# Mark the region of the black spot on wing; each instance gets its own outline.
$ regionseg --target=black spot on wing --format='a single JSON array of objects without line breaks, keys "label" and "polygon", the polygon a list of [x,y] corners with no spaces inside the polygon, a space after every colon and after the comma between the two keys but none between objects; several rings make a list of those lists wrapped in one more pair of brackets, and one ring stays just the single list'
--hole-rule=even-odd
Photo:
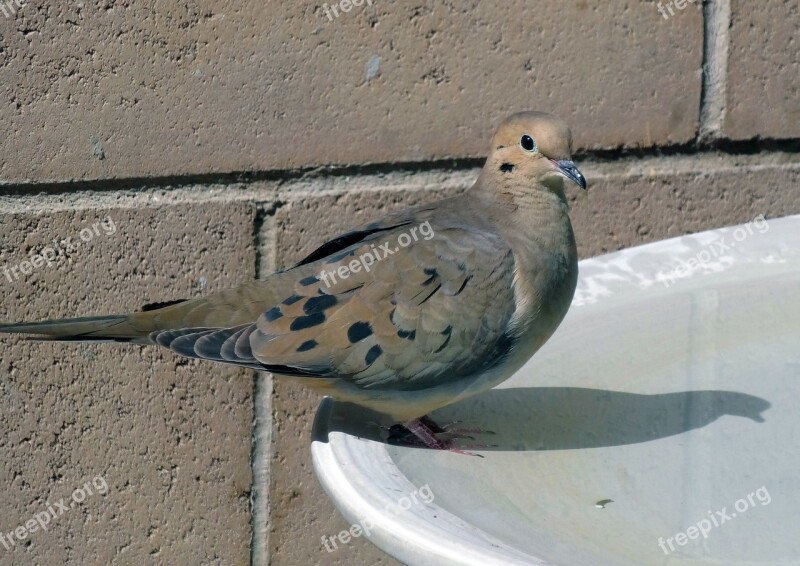
[{"label": "black spot on wing", "polygon": [[299,295],[295,294],[293,294],[293,295],[284,300],[283,303],[285,305],[291,305],[301,300],[302,300],[303,297]]},{"label": "black spot on wing", "polygon": [[283,313],[281,312],[280,308],[276,306],[265,312],[264,316],[267,322],[273,322],[283,317]]},{"label": "black spot on wing", "polygon": [[367,322],[359,321],[349,327],[347,333],[348,339],[350,343],[356,343],[364,339],[373,334],[372,326]]},{"label": "black spot on wing", "polygon": [[[430,292],[420,301],[419,300],[418,305],[422,305],[423,304],[427,301],[441,288],[441,284],[437,284],[435,287],[431,288]],[[418,296],[422,294],[422,292],[415,297],[415,300]]]},{"label": "black spot on wing", "polygon": [[321,324],[326,320],[325,313],[319,312],[306,316],[302,316],[293,320],[290,326],[290,331],[297,331],[313,327]]},{"label": "black spot on wing", "polygon": [[296,351],[299,352],[305,352],[313,349],[318,346],[318,342],[317,341],[312,339],[305,342],[298,347]]},{"label": "black spot on wing", "polygon": [[397,335],[401,338],[414,341],[416,337],[416,330],[408,331],[406,331],[401,329],[397,331]]},{"label": "black spot on wing", "polygon": [[454,296],[460,294],[464,289],[472,277],[472,275],[466,277],[459,288],[454,294]]},{"label": "black spot on wing", "polygon": [[314,284],[318,282],[319,280],[315,275],[311,275],[300,280],[299,284],[303,286],[309,286]]},{"label": "black spot on wing", "polygon": [[448,345],[452,335],[452,325],[448,325],[446,329],[440,333],[446,337],[446,339],[442,345],[434,353],[440,353]]},{"label": "black spot on wing", "polygon": [[380,345],[375,344],[368,352],[365,357],[365,362],[368,367],[373,364],[376,359],[382,355],[383,351]]},{"label": "black spot on wing", "polygon": [[434,268],[424,268],[424,273],[429,276],[427,280],[423,281],[422,285],[427,286],[437,278],[438,274],[437,270]]},{"label": "black spot on wing", "polygon": [[339,302],[335,295],[321,295],[310,298],[303,306],[305,314],[309,315],[324,311],[334,306]]}]

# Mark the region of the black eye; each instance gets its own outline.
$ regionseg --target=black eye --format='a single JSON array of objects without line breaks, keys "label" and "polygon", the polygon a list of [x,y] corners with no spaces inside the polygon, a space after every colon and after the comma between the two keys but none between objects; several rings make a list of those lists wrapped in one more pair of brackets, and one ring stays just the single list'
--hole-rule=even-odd
[{"label": "black eye", "polygon": [[528,135],[522,135],[520,142],[521,147],[525,150],[531,152],[535,151],[537,148],[536,143],[532,137]]}]

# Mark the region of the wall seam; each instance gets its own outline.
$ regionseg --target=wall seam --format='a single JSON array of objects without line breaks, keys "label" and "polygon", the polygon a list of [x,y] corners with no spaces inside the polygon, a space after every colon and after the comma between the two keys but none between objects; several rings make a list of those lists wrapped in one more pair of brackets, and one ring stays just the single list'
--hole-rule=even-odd
[{"label": "wall seam", "polygon": [[[345,194],[349,192],[446,192],[466,189],[473,183],[480,170],[476,168],[465,171],[388,175],[376,175],[343,178],[305,179],[283,183],[266,183],[244,187],[211,186],[183,187],[166,191],[158,187],[132,191],[126,190],[101,192],[79,191],[64,194],[14,195],[0,195],[0,214],[35,214],[105,209],[114,210],[137,209],[194,204],[217,205],[248,203],[258,207],[263,219],[269,219],[276,208],[294,200]],[[777,169],[792,170],[800,167],[800,154],[773,152],[736,156],[718,153],[640,158],[632,157],[616,161],[590,160],[579,162],[582,172],[591,180],[619,177],[694,174],[758,171]],[[268,234],[253,235],[256,245],[261,247],[256,253],[272,250]],[[269,264],[269,255],[265,255],[263,264],[255,266],[260,271]]]},{"label": "wall seam", "polygon": [[700,118],[698,139],[702,144],[724,138],[724,125],[726,109],[728,61],[729,53],[729,33],[732,13],[731,0],[711,0],[703,4],[704,25],[703,61]]},{"label": "wall seam", "polygon": [[[269,529],[271,513],[270,496],[270,488],[271,476],[270,472],[273,420],[272,409],[272,376],[265,372],[253,372],[253,405],[254,415],[252,431],[252,445],[251,462],[252,474],[251,497],[251,566],[267,566],[270,560],[269,553]],[[263,278],[274,270],[274,225],[269,219],[274,212],[274,208],[259,204],[254,224],[253,242],[255,247],[255,270],[257,278]]]}]

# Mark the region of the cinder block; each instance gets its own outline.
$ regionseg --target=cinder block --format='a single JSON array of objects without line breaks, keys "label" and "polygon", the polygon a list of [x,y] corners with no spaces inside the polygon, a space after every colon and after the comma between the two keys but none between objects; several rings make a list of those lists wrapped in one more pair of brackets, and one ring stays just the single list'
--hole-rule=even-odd
[{"label": "cinder block", "polygon": [[800,5],[792,1],[764,2],[756,5],[746,0],[732,0],[732,20],[730,30],[730,48],[728,66],[728,79],[727,110],[724,126],[725,134],[734,139],[747,139],[755,137],[774,138],[800,138],[800,50],[798,46],[798,30],[800,26]]},{"label": "cinder block", "polygon": [[[146,564],[249,564],[250,543],[252,372],[182,359],[162,349],[116,344],[60,344],[29,342],[3,335],[0,339],[0,483],[0,532],[8,534],[63,498],[68,508],[51,520],[45,532],[40,528],[6,547],[0,541],[0,564]],[[51,264],[41,264],[17,278],[0,273],[0,320],[30,320],[131,311],[149,302],[200,296],[252,278],[255,264],[252,237],[254,210],[250,205],[231,204],[213,207],[196,205],[40,214],[0,215],[0,269],[17,267],[52,244],[52,239],[76,238],[80,245]],[[73,491],[94,479],[100,488],[69,508]],[[108,230],[93,230],[103,219]]]},{"label": "cinder block", "polygon": [[199,6],[171,2],[119,4],[28,2],[13,19],[0,18],[1,43],[0,90],[8,103],[0,106],[0,123],[5,124],[0,145],[0,182],[171,176],[196,173],[285,169],[331,164],[420,161],[485,155],[489,138],[496,124],[513,111],[536,109],[557,113],[574,126],[580,148],[607,148],[681,143],[692,139],[697,129],[701,79],[703,32],[702,13],[695,5],[664,21],[653,2],[616,0],[596,3],[555,0],[442,3],[372,1],[328,19],[322,2],[244,0],[234,3],[206,2]]}]

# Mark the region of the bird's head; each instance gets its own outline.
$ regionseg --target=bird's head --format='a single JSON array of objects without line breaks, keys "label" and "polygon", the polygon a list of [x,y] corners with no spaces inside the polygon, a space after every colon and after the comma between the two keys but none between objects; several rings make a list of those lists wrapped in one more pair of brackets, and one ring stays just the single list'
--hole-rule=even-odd
[{"label": "bird's head", "polygon": [[541,112],[528,111],[515,114],[506,119],[498,128],[492,141],[491,153],[484,169],[485,173],[500,181],[502,185],[514,185],[563,192],[563,178],[573,182],[583,189],[587,188],[586,180],[571,159],[572,143],[571,133],[567,125],[557,117]]}]

